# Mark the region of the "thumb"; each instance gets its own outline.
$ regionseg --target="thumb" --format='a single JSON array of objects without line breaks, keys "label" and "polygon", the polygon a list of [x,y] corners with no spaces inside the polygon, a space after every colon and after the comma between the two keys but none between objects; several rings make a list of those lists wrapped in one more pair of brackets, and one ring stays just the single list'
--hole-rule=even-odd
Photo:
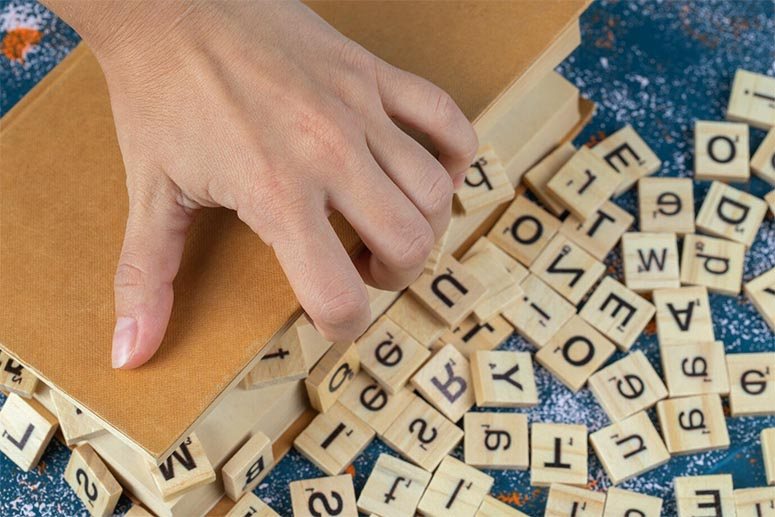
[{"label": "thumb", "polygon": [[159,347],[166,331],[173,303],[173,281],[180,266],[187,230],[193,219],[193,209],[182,205],[179,189],[165,176],[163,186],[145,189],[140,192],[130,192],[130,206],[123,246],[114,282],[116,321],[112,344],[112,368],[130,369],[141,365],[150,359]]}]

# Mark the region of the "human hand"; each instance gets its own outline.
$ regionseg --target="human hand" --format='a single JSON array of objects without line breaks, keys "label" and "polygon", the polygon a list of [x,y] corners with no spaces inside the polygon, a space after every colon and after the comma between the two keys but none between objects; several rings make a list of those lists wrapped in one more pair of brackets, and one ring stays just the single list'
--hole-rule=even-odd
[{"label": "human hand", "polygon": [[[108,83],[118,139],[126,168],[129,208],[125,238],[115,278],[116,326],[113,341],[113,367],[134,368],[146,362],[157,351],[167,328],[173,301],[172,283],[179,267],[188,228],[200,207],[230,207],[274,251],[301,304],[327,339],[344,342],[360,335],[370,319],[364,282],[391,291],[403,288],[419,275],[429,252],[449,222],[454,184],[459,185],[478,145],[472,125],[446,93],[425,80],[387,64],[336,31],[305,6],[294,2],[142,3],[47,0],[47,4],[78,30],[99,58]],[[326,218],[333,211],[342,212],[369,250],[352,262]],[[427,134],[438,151],[438,160],[399,128],[394,120]]]}]

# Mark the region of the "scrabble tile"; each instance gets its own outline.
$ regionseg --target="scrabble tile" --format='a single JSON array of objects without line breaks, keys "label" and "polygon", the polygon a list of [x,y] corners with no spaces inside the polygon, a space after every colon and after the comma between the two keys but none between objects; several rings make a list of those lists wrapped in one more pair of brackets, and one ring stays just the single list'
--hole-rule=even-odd
[{"label": "scrabble tile", "polygon": [[674,289],[659,289],[653,291],[652,298],[656,311],[656,321],[659,344],[663,347],[701,342],[711,342],[715,340],[710,305],[706,288],[702,286],[693,286]]},{"label": "scrabble tile", "polygon": [[294,441],[294,447],[319,468],[324,472],[332,476],[340,474],[365,448],[375,436],[374,430],[358,418],[349,410],[341,404],[335,404],[327,412],[318,414],[308,426],[299,435]]},{"label": "scrabble tile", "polygon": [[521,284],[524,294],[522,299],[506,307],[502,312],[503,317],[512,324],[525,339],[538,348],[544,346],[575,313],[575,307],[534,275],[530,275]]},{"label": "scrabble tile", "polygon": [[151,477],[159,490],[163,500],[168,501],[179,495],[190,491],[198,487],[215,481],[216,475],[203,447],[197,436],[192,433],[158,466],[151,464],[150,469]]},{"label": "scrabble tile", "polygon": [[526,470],[529,466],[528,427],[527,415],[514,413],[470,412],[465,415],[464,422],[464,445],[465,463],[475,467],[501,470],[505,469]]},{"label": "scrabble tile", "polygon": [[732,296],[739,294],[742,280],[745,250],[745,246],[728,240],[693,234],[685,235],[681,265],[681,284],[698,285],[704,285],[712,292]]},{"label": "scrabble tile", "polygon": [[642,351],[638,350],[627,355],[591,376],[588,383],[590,389],[611,420],[617,422],[640,411],[653,407],[657,402],[667,397],[667,391],[662,381]]},{"label": "scrabble tile", "polygon": [[432,314],[410,293],[404,292],[388,310],[385,314],[393,321],[400,326],[421,344],[427,347],[441,336],[448,329],[447,325]]},{"label": "scrabble tile", "polygon": [[[124,517],[152,517],[154,516],[142,507],[137,505],[138,504],[134,504],[127,512]],[[269,515],[265,516],[261,516],[259,513],[254,516],[248,516],[251,517],[272,517]],[[236,517],[237,515],[230,512],[226,517]],[[239,514],[239,517],[245,517],[244,514]]]},{"label": "scrabble tile", "polygon": [[106,517],[112,515],[116,505],[122,493],[122,488],[95,451],[87,444],[82,444],[72,450],[64,475],[65,482],[70,486],[92,516]]},{"label": "scrabble tile", "polygon": [[463,438],[463,431],[418,396],[412,395],[412,401],[398,416],[387,430],[382,438],[388,445],[409,460],[426,470],[433,471],[439,463]]},{"label": "scrabble tile", "polygon": [[88,414],[82,411],[55,390],[51,390],[50,392],[61,431],[68,446],[72,446],[76,444],[90,439],[107,431],[94,419]]},{"label": "scrabble tile", "polygon": [[449,225],[442,235],[436,242],[429,255],[424,266],[424,272],[430,274],[436,274],[440,260],[446,251],[446,245],[450,231],[449,232]]},{"label": "scrabble tile", "polygon": [[501,248],[524,265],[529,266],[542,250],[559,230],[561,223],[557,218],[524,196],[518,196],[488,233],[487,238]]},{"label": "scrabble tile", "polygon": [[680,287],[680,278],[678,250],[676,235],[671,233],[646,233],[633,232],[622,235],[621,246],[625,284],[628,288],[640,293],[647,292],[657,289]]},{"label": "scrabble tile", "polygon": [[605,427],[590,435],[590,441],[595,452],[611,481],[616,484],[656,468],[668,462],[670,458],[670,454],[656,429],[645,411],[641,411],[625,419]]},{"label": "scrabble tile", "polygon": [[775,415],[775,352],[765,352],[761,353],[747,353],[727,354],[726,359],[730,386],[729,403],[732,416],[748,416]]},{"label": "scrabble tile", "polygon": [[714,180],[705,198],[697,217],[697,226],[702,232],[744,244],[750,248],[767,211],[767,205],[762,199]]},{"label": "scrabble tile", "polygon": [[734,490],[734,495],[736,511],[736,517],[775,517],[775,487],[760,487],[756,488],[738,489]]},{"label": "scrabble tile", "polygon": [[606,201],[592,216],[582,221],[571,215],[564,220],[559,231],[564,235],[583,248],[595,258],[602,261],[615,246],[622,236],[632,225],[634,221],[634,217],[626,211],[611,201]]},{"label": "scrabble tile", "polygon": [[358,513],[352,477],[348,474],[338,476],[307,479],[291,482],[289,486],[290,490],[293,515],[297,517],[358,517]]},{"label": "scrabble tile", "polygon": [[508,321],[500,314],[486,322],[478,322],[471,316],[454,329],[448,331],[441,337],[440,341],[443,345],[452,344],[465,358],[470,358],[471,353],[478,350],[490,350],[495,348],[512,334],[514,329]]},{"label": "scrabble tile", "polygon": [[774,215],[775,215],[775,190],[774,190],[766,194],[764,198],[767,203],[769,207],[770,212]]},{"label": "scrabble tile", "polygon": [[542,366],[548,370],[566,386],[574,392],[579,391],[586,383],[587,379],[605,363],[615,350],[615,346],[608,339],[578,316],[574,315],[547,344],[535,353],[535,358]]},{"label": "scrabble tile", "polygon": [[627,352],[651,319],[655,312],[654,306],[638,294],[630,290],[610,276],[606,276],[589,298],[579,313],[582,318],[602,333],[622,350]]},{"label": "scrabble tile", "polygon": [[36,400],[25,400],[15,393],[10,393],[0,411],[0,451],[4,454],[20,468],[26,472],[36,466],[55,432],[58,426],[56,418]]},{"label": "scrabble tile", "polygon": [[538,393],[536,387],[531,354],[527,352],[505,351],[477,351],[471,355],[471,373],[476,401],[476,405],[480,407],[530,407],[538,404]]},{"label": "scrabble tile", "polygon": [[436,352],[416,374],[411,379],[412,386],[432,405],[453,422],[457,422],[474,404],[474,389],[469,362],[454,346],[448,344]]},{"label": "scrabble tile", "polygon": [[661,348],[661,358],[664,378],[671,398],[695,395],[710,394],[729,394],[729,381],[726,366],[726,360],[724,346],[722,342],[698,342]]},{"label": "scrabble tile", "polygon": [[255,495],[251,492],[246,492],[234,506],[226,515],[226,517],[279,517],[279,515],[270,507]]},{"label": "scrabble tile", "polygon": [[413,283],[409,287],[409,291],[413,293],[422,304],[436,317],[449,326],[456,326],[469,315],[486,294],[486,289],[463,265],[459,263],[450,255],[444,255],[440,260],[437,272],[433,274],[424,273]]},{"label": "scrabble tile", "polygon": [[746,124],[727,122],[696,121],[695,125],[694,140],[694,164],[695,180],[715,180],[729,182],[743,182],[748,180],[750,176],[749,163],[749,130]]},{"label": "scrabble tile", "polygon": [[393,321],[383,314],[356,343],[360,357],[361,368],[367,372],[390,394],[394,394],[402,388],[413,374],[426,360],[430,356],[430,352]]},{"label": "scrabble tile", "polygon": [[587,430],[586,425],[542,423],[533,423],[531,430],[531,486],[548,486],[554,483],[562,483],[580,486],[586,486],[588,475],[588,457]]},{"label": "scrabble tile", "polygon": [[661,428],[667,447],[671,454],[684,454],[716,449],[727,449],[730,442],[720,396],[716,394],[709,394],[662,400],[657,403],[657,412]]},{"label": "scrabble tile", "polygon": [[400,413],[409,405],[413,397],[411,390],[405,388],[392,395],[388,394],[377,382],[364,372],[360,372],[354,379],[339,399],[339,403],[348,409],[369,426],[381,437]]},{"label": "scrabble tile", "polygon": [[546,187],[568,211],[578,219],[583,221],[593,216],[598,209],[617,191],[622,179],[620,175],[603,160],[597,156],[588,148],[583,147],[549,180]]},{"label": "scrabble tile", "polygon": [[474,517],[530,517],[525,514],[505,503],[489,495],[485,495],[483,501]]},{"label": "scrabble tile", "polygon": [[746,122],[755,127],[766,130],[775,126],[775,78],[765,75],[738,69],[735,74],[726,115],[727,120],[732,120]]},{"label": "scrabble tile", "polygon": [[497,255],[489,251],[483,251],[468,258],[463,263],[470,273],[478,279],[487,290],[486,295],[473,309],[473,316],[479,321],[486,321],[498,315],[503,308],[516,300],[523,294],[518,280],[505,267]]},{"label": "scrabble tile", "polygon": [[662,162],[630,125],[626,125],[592,148],[593,153],[604,160],[612,168],[621,175],[621,182],[615,193],[617,195],[627,190],[642,177],[652,174],[660,168]]},{"label": "scrabble tile", "polygon": [[711,475],[687,477],[678,477],[674,480],[678,517],[692,517],[710,515],[721,517],[735,517],[735,504],[732,475],[727,474]]},{"label": "scrabble tile", "polygon": [[558,216],[565,212],[565,208],[552,194],[546,186],[551,179],[575,154],[576,150],[571,143],[566,142],[562,144],[524,174],[523,180],[529,189],[551,213]]},{"label": "scrabble tile", "polygon": [[771,328],[775,332],[775,267],[750,281],[744,284],[744,292],[748,298]]},{"label": "scrabble tile", "polygon": [[517,282],[521,282],[529,273],[528,269],[517,260],[492,241],[486,236],[481,236],[462,256],[460,261],[465,262],[476,254],[483,253],[488,253],[505,267],[505,268]]},{"label": "scrabble tile", "polygon": [[660,517],[663,503],[661,498],[619,488],[612,487],[608,489],[603,517]]},{"label": "scrabble tile", "polygon": [[646,177],[638,181],[639,222],[640,230],[644,232],[667,232],[682,235],[695,232],[693,181],[689,178]]},{"label": "scrabble tile", "polygon": [[771,128],[751,159],[751,169],[754,174],[771,185],[775,187],[775,128]]},{"label": "scrabble tile", "polygon": [[305,385],[311,406],[317,410],[323,412],[327,411],[344,391],[360,369],[360,360],[358,350],[354,343],[335,343],[323,356],[305,379]]},{"label": "scrabble tile", "polygon": [[501,161],[497,156],[492,146],[487,145],[481,148],[466,172],[464,181],[460,188],[455,192],[455,197],[459,206],[465,214],[473,213],[481,209],[506,202],[514,197],[514,189]]},{"label": "scrabble tile", "polygon": [[270,471],[274,464],[274,458],[271,440],[263,433],[258,431],[225,463],[221,470],[223,482],[226,494],[232,501],[238,501],[246,492],[251,492]]},{"label": "scrabble tile", "polygon": [[387,454],[380,454],[357,501],[358,509],[363,513],[371,513],[385,517],[400,517],[414,515],[421,498],[431,478],[431,473],[411,464]]},{"label": "scrabble tile", "polygon": [[604,511],[606,496],[604,493],[556,483],[551,485],[547,499],[546,510],[544,514],[545,517],[602,517]]},{"label": "scrabble tile", "polygon": [[298,332],[294,327],[287,331],[272,345],[248,374],[243,378],[242,387],[249,389],[255,389],[294,380],[304,379],[308,373],[308,369],[303,352]]},{"label": "scrabble tile", "polygon": [[421,514],[432,517],[445,517],[451,515],[457,517],[474,516],[483,500],[494,483],[494,478],[450,456],[446,456],[441,463],[432,478],[419,504],[418,509]]},{"label": "scrabble tile", "polygon": [[775,485],[775,428],[769,428],[762,430],[761,435],[762,455],[764,463],[766,477],[768,485]]},{"label": "scrabble tile", "polygon": [[4,352],[0,352],[0,386],[11,392],[15,393],[24,398],[30,399],[35,392],[38,382],[38,378],[29,370],[24,367]]},{"label": "scrabble tile", "polygon": [[578,304],[587,293],[605,272],[606,268],[604,264],[585,251],[582,247],[561,234],[557,234],[545,247],[530,267],[531,272],[573,304]]}]

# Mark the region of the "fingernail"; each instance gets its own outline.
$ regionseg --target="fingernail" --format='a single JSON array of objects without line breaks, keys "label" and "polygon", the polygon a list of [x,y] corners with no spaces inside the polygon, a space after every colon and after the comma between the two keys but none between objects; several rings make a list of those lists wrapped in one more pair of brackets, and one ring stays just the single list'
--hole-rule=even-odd
[{"label": "fingernail", "polygon": [[137,334],[137,323],[134,318],[124,317],[118,317],[114,331],[112,343],[112,368],[123,368],[128,362],[133,354],[135,342]]}]

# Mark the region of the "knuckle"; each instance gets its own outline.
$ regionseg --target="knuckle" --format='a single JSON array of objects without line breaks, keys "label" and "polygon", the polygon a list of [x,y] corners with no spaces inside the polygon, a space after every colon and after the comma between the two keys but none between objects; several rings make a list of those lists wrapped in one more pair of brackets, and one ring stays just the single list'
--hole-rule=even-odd
[{"label": "knuckle", "polygon": [[144,283],[146,275],[141,269],[134,265],[124,258],[119,264],[114,275],[114,288],[118,290],[128,288],[142,286]]},{"label": "knuckle", "polygon": [[447,129],[454,126],[457,122],[459,118],[459,109],[450,95],[446,92],[434,86],[434,92],[435,102],[433,103],[434,109],[434,113],[439,124],[442,128]]},{"label": "knuckle", "polygon": [[454,193],[454,187],[451,178],[445,171],[441,171],[432,182],[425,197],[425,203],[424,212],[428,215],[433,216],[443,214],[451,210],[452,200]]},{"label": "knuckle", "polygon": [[435,243],[434,235],[429,225],[425,224],[423,227],[413,231],[414,232],[407,231],[405,236],[398,245],[395,261],[395,265],[404,269],[413,269],[424,264]]},{"label": "knuckle", "polygon": [[343,169],[354,160],[353,154],[352,135],[348,134],[347,127],[351,127],[346,120],[341,122],[341,118],[328,113],[323,109],[314,107],[302,111],[297,115],[295,125],[296,133],[300,139],[300,145],[304,154],[314,163],[324,163]]},{"label": "knuckle", "polygon": [[343,289],[329,294],[325,294],[322,299],[316,312],[316,319],[326,324],[327,326],[339,329],[345,328],[357,332],[361,324],[364,320],[368,319],[369,309],[368,301],[363,294],[353,289]]}]

